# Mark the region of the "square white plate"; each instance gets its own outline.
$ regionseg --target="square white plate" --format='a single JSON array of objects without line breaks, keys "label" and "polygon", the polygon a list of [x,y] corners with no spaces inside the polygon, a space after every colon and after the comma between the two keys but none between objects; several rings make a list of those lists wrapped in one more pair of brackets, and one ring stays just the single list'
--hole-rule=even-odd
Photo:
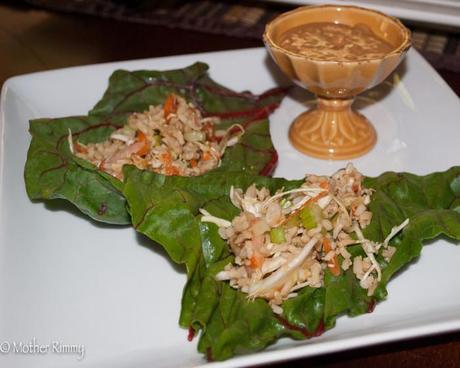
[{"label": "square white plate", "polygon": [[[286,81],[279,74],[263,48],[133,61],[72,68],[15,77],[5,83],[1,96],[0,196],[0,351],[10,351],[0,355],[0,366],[17,367],[77,366],[82,367],[151,367],[188,367],[208,364],[196,350],[196,339],[191,343],[186,341],[187,332],[178,327],[181,292],[186,279],[185,274],[169,261],[162,251],[149,249],[147,241],[130,228],[120,228],[96,224],[74,211],[64,210],[57,204],[32,203],[27,197],[23,181],[23,168],[29,143],[28,120],[33,118],[85,114],[103,94],[109,75],[116,69],[168,69],[182,67],[199,60],[209,63],[211,76],[219,82],[236,90],[249,89],[257,93]],[[389,284],[389,300],[378,304],[374,313],[354,318],[340,317],[336,327],[320,337],[301,342],[284,339],[264,352],[238,357],[225,362],[209,364],[214,367],[233,367],[319,354],[388,341],[460,328],[460,283],[456,274],[460,263],[460,247],[440,240],[426,247],[421,258]],[[379,138],[376,147],[367,155],[352,162],[366,175],[377,175],[386,170],[407,171],[422,174],[459,164],[460,108],[459,100],[432,68],[414,51],[410,51],[405,62],[397,71],[402,82],[393,76],[388,82],[360,97],[357,106],[375,125]],[[276,175],[299,179],[307,172],[330,174],[346,163],[323,161],[301,156],[290,145],[287,137],[288,125],[306,106],[301,102],[313,99],[311,95],[299,89],[294,89],[271,118],[271,131],[280,159]],[[74,352],[84,345],[84,354]],[[58,352],[64,349],[72,350],[65,354]],[[36,351],[42,345],[43,353]]]}]

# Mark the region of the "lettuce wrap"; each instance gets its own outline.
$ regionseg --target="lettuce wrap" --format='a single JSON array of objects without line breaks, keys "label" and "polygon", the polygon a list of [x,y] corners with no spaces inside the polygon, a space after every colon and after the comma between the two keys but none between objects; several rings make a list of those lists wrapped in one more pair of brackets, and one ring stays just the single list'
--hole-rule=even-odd
[{"label": "lettuce wrap", "polygon": [[[127,200],[135,229],[163,247],[174,262],[184,265],[187,271],[188,280],[183,292],[181,314],[179,320],[180,326],[190,329],[190,335],[199,334],[198,350],[210,360],[224,360],[238,354],[261,350],[282,337],[288,336],[294,339],[304,339],[319,335],[334,326],[338,316],[343,315],[355,316],[372,311],[376,303],[387,297],[386,285],[397,271],[420,255],[423,242],[441,236],[460,241],[460,167],[454,167],[446,171],[423,176],[406,173],[388,172],[374,178],[365,178],[364,185],[375,190],[369,206],[373,214],[372,221],[364,230],[366,238],[381,243],[394,226],[409,218],[410,222],[390,243],[397,251],[388,263],[380,254],[376,257],[382,271],[382,280],[371,297],[359,286],[359,281],[350,268],[336,277],[326,268],[323,287],[317,288],[305,287],[294,297],[282,303],[283,314],[278,315],[273,312],[266,300],[260,298],[250,301],[246,294],[229,286],[228,282],[216,281],[215,275],[234,259],[226,243],[218,234],[218,227],[214,224],[201,222],[199,209],[203,208],[212,214],[223,219],[231,220],[240,212],[231,202],[228,195],[231,186],[244,189],[254,183],[259,187],[267,187],[272,193],[281,188],[286,190],[298,187],[303,181],[264,177],[243,173],[228,175],[224,173],[212,172],[196,178],[167,177],[149,172],[143,172],[132,166],[126,166],[124,172],[126,178],[123,193]],[[361,246],[349,246],[348,251],[354,255],[365,255]]]},{"label": "lettuce wrap", "polygon": [[246,131],[237,144],[226,150],[220,167],[215,171],[236,172],[246,172],[254,174],[269,175],[276,165],[277,157],[269,133],[268,116],[279,104],[286,91],[280,88],[268,91],[260,95],[255,95],[249,92],[235,92],[216,83],[208,75],[208,65],[198,62],[183,69],[167,71],[133,71],[117,70],[111,75],[108,87],[103,97],[86,116],[77,116],[49,119],[30,120],[30,131],[32,138],[25,166],[25,182],[28,195],[32,200],[64,199],[71,202],[82,212],[95,220],[113,224],[130,224],[131,220],[126,207],[126,201],[122,193],[122,182],[115,178],[99,170],[92,164],[73,155],[70,150],[68,138],[69,132],[83,144],[105,141],[113,131],[125,125],[130,114],[147,110],[150,105],[161,105],[171,93],[179,94],[197,107],[204,116],[216,116],[222,118],[218,129],[224,129],[236,123],[241,124]]}]

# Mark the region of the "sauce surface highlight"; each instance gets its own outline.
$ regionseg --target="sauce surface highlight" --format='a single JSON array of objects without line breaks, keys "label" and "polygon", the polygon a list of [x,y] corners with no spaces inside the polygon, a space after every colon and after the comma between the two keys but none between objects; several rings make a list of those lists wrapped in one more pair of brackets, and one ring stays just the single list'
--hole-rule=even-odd
[{"label": "sauce surface highlight", "polygon": [[374,34],[366,25],[360,24],[353,26],[328,22],[322,22],[318,23],[311,23],[292,28],[282,34],[279,45],[283,48],[289,51],[316,59],[328,61],[354,61],[379,58],[392,51],[394,47]]}]

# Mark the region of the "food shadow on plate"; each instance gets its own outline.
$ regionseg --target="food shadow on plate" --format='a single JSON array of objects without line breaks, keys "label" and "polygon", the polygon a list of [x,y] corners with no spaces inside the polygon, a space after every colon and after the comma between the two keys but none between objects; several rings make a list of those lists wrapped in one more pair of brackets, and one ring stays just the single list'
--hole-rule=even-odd
[{"label": "food shadow on plate", "polygon": [[177,273],[186,274],[186,270],[184,266],[176,263],[172,261],[170,256],[167,253],[163,246],[152,240],[142,233],[136,232],[136,239],[137,245],[141,246],[150,250],[155,253],[160,255],[168,261],[171,266]]},{"label": "food shadow on plate", "polygon": [[[405,57],[401,63],[383,82],[372,88],[358,95],[353,106],[356,110],[361,110],[367,107],[383,100],[394,88],[396,84],[403,80],[407,70],[407,63]],[[289,97],[311,109],[314,106],[316,98],[314,94],[303,88],[294,84],[293,81],[283,74],[276,64],[268,54],[267,54],[264,61],[266,67],[277,85],[283,87],[289,87]]]},{"label": "food shadow on plate", "polygon": [[357,96],[355,101],[353,107],[359,110],[363,109],[369,106],[382,101],[394,90],[398,83],[402,82],[407,71],[407,63],[405,57],[399,66],[382,82],[376,86],[370,89],[365,91]]},{"label": "food shadow on plate", "polygon": [[315,98],[314,94],[294,84],[292,80],[287,77],[279,68],[269,55],[267,54],[264,61],[265,66],[268,70],[274,81],[277,86],[289,88],[289,97],[293,99],[301,104],[305,104],[306,102],[314,100]]},{"label": "food shadow on plate", "polygon": [[[63,211],[89,222],[94,226],[101,229],[109,229],[113,230],[120,229],[132,228],[131,224],[123,225],[117,225],[100,222],[93,219],[81,212],[76,206],[64,199],[55,199],[50,201],[32,201],[35,203],[43,203],[46,209],[53,212],[59,212]],[[184,274],[186,273],[185,268],[181,265],[173,262],[163,247],[146,236],[138,232],[135,232],[135,237],[136,241],[135,246],[141,246],[150,250],[155,253],[159,254],[167,260],[176,272]]]}]

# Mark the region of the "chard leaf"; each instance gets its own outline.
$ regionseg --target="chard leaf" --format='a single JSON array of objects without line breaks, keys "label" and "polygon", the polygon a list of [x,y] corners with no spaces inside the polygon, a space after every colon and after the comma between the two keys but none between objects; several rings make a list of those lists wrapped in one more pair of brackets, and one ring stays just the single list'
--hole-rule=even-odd
[{"label": "chard leaf", "polygon": [[67,139],[70,129],[74,138],[83,143],[93,143],[107,140],[112,132],[125,124],[130,113],[146,111],[150,105],[162,104],[169,94],[174,93],[181,95],[198,107],[205,116],[221,116],[221,123],[215,129],[225,129],[237,122],[245,128],[245,133],[238,143],[225,151],[221,166],[215,171],[242,171],[254,174],[269,175],[276,165],[277,157],[269,133],[268,116],[279,104],[285,93],[284,89],[275,89],[260,95],[254,95],[249,92],[237,93],[218,84],[207,76],[208,65],[199,62],[185,68],[167,71],[134,71],[116,70],[110,78],[108,87],[103,97],[86,116],[67,117],[54,119],[38,119],[30,121],[30,131],[32,139],[25,168],[25,182],[28,195],[32,200],[44,200],[62,198],[71,202],[83,212],[95,220],[115,224],[131,224],[130,216],[126,208],[126,201],[121,193],[123,184],[117,179],[100,171],[90,163],[71,155]]},{"label": "chard leaf", "polygon": [[222,254],[222,243],[218,240],[212,252],[210,248],[218,238],[218,234],[211,234],[202,226],[199,220],[199,209],[209,206],[222,206],[221,211],[228,211],[228,219],[236,210],[228,200],[228,194],[232,185],[241,188],[246,188],[253,183],[274,189],[283,186],[293,185],[282,179],[273,179],[237,172],[222,173],[218,171],[212,171],[197,177],[188,177],[166,176],[147,171],[140,170],[133,166],[124,166],[125,181],[123,193],[128,201],[133,224],[136,229],[164,247],[167,252],[176,263],[185,264],[189,277],[193,273],[202,253],[202,237],[205,238],[205,244],[208,262],[219,260],[214,254]]},{"label": "chard leaf", "polygon": [[383,263],[382,282],[376,291],[376,295],[386,295],[385,286],[395,272],[420,255],[423,241],[433,239],[441,235],[458,240],[460,236],[460,221],[459,212],[454,209],[460,198],[460,193],[456,188],[460,175],[460,167],[454,167],[446,171],[434,173],[424,176],[418,176],[407,173],[396,174],[392,173],[385,173],[376,178],[367,178],[365,185],[376,190],[374,197],[370,205],[370,209],[375,217],[369,226],[365,229],[364,234],[373,240],[382,241],[394,226],[409,218],[410,222],[401,234],[393,240],[393,244],[397,249],[389,264]]},{"label": "chard leaf", "polygon": [[[126,182],[124,193],[132,212],[136,228],[164,247],[174,260],[187,266],[188,280],[183,293],[180,325],[200,333],[198,350],[212,360],[223,360],[238,354],[261,350],[283,336],[301,339],[313,337],[334,326],[337,317],[343,314],[355,316],[372,311],[375,303],[386,297],[386,285],[396,271],[419,255],[424,241],[443,235],[456,241],[460,240],[460,213],[456,211],[460,196],[458,186],[460,167],[455,167],[447,171],[423,176],[408,174],[385,173],[378,177],[365,179],[365,186],[375,189],[370,206],[373,213],[372,223],[365,229],[365,236],[374,241],[383,241],[394,226],[409,218],[410,224],[389,243],[397,249],[389,264],[380,256],[376,256],[383,270],[382,281],[373,296],[368,296],[351,269],[334,277],[327,269],[324,280],[324,286],[320,288],[305,287],[294,297],[284,302],[282,316],[274,314],[266,301],[262,299],[249,300],[245,294],[230,287],[228,282],[216,281],[215,275],[234,259],[218,234],[217,225],[199,222],[198,208],[203,207],[215,216],[230,219],[239,211],[226,199],[231,185],[245,189],[252,183],[269,188],[272,193],[283,187],[287,189],[298,187],[301,182],[264,178],[239,173],[221,174],[216,171],[199,178],[168,178],[154,173],[144,173],[132,167],[125,168]],[[177,217],[162,220],[156,219],[157,211],[166,208],[187,208],[180,216],[188,220],[187,234],[175,228],[159,233],[153,225],[159,221],[177,223]],[[347,249],[355,256],[363,254],[361,246],[352,246]],[[174,254],[181,254],[182,258],[174,259]]]},{"label": "chard leaf", "polygon": [[130,219],[126,209],[126,202],[116,185],[117,180],[107,175],[100,175],[91,164],[80,165],[70,151],[67,139],[69,129],[77,135],[82,142],[87,142],[107,135],[118,126],[116,122],[110,122],[104,118],[94,117],[70,117],[59,119],[42,119],[30,121],[30,131],[33,137],[29,149],[25,166],[25,180],[27,192],[30,198],[34,200],[59,198],[68,200],[75,205],[85,214],[98,221],[121,225],[130,223]]}]

